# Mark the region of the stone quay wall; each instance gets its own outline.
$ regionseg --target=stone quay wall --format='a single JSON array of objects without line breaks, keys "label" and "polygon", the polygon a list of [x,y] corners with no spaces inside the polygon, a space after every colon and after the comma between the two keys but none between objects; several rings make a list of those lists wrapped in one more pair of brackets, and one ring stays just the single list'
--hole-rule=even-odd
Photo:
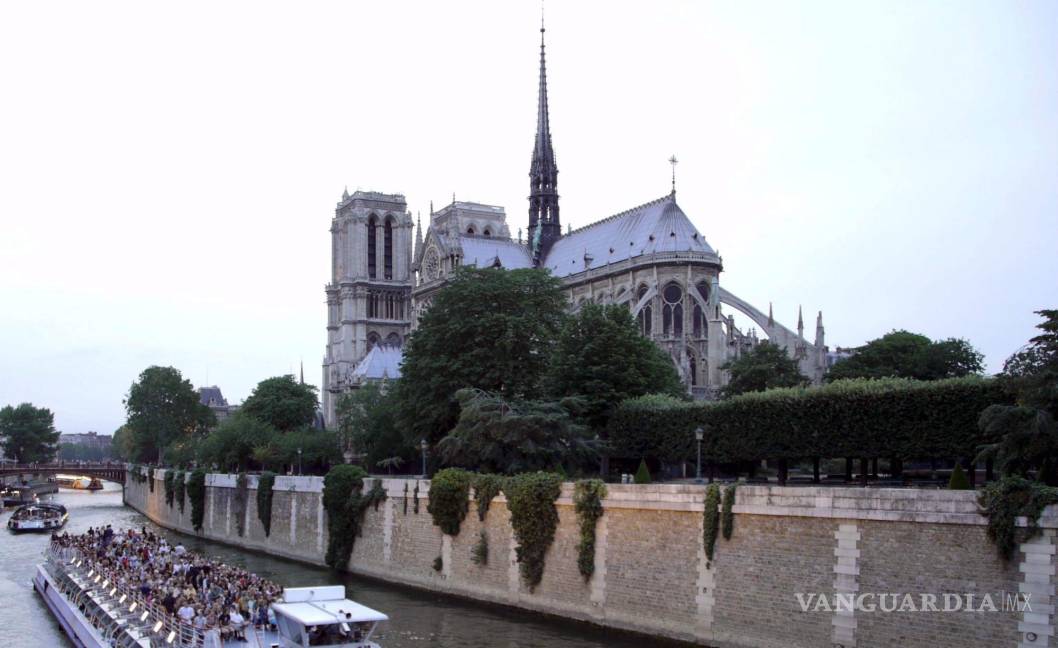
[{"label": "stone quay wall", "polygon": [[[594,576],[586,581],[577,570],[578,526],[572,503],[572,484],[566,484],[557,505],[560,521],[540,585],[531,593],[519,577],[509,513],[502,493],[493,502],[483,523],[472,505],[457,537],[442,535],[427,512],[428,480],[382,479],[388,497],[376,510],[369,508],[349,564],[349,572],[419,588],[581,620],[613,628],[719,647],[844,647],[935,646],[1037,648],[1056,646],[1054,609],[1057,513],[1052,506],[1041,519],[1043,534],[1023,544],[1012,561],[1002,562],[988,537],[971,491],[753,486],[738,486],[732,538],[718,538],[713,561],[707,561],[702,544],[704,485],[610,485],[597,533]],[[209,474],[202,532],[191,529],[191,505],[167,507],[164,500],[164,471],[156,470],[154,491],[130,478],[125,488],[126,502],[162,527],[321,566],[328,538],[320,477],[277,477],[274,486],[271,534],[266,538],[256,511],[256,477],[250,475],[241,536],[234,475]],[[482,530],[488,534],[488,564],[474,564],[471,554]],[[839,602],[860,596],[863,604],[850,609]],[[930,611],[925,595],[934,595],[937,611]],[[1018,593],[1029,605],[1010,604]],[[432,566],[439,555],[444,565],[439,573]]]}]

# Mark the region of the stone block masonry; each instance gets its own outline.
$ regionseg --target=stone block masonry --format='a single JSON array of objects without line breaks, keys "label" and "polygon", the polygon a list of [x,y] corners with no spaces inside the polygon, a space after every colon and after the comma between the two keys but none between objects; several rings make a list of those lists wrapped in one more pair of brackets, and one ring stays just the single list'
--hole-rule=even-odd
[{"label": "stone block masonry", "polygon": [[[369,507],[348,567],[349,572],[421,588],[719,648],[768,647],[776,648],[930,646],[1037,648],[1058,647],[1054,632],[1057,511],[1049,508],[1041,519],[1044,534],[1023,544],[1014,559],[1003,563],[989,539],[971,491],[740,486],[737,491],[733,537],[718,540],[713,561],[707,561],[702,547],[703,485],[610,485],[596,533],[595,574],[586,581],[577,569],[578,527],[569,483],[558,501],[559,523],[540,585],[531,593],[519,578],[509,512],[502,494],[494,500],[484,521],[479,520],[473,503],[457,537],[442,536],[426,510],[429,481],[419,481],[419,514],[409,500],[416,488],[413,480],[383,479],[388,499],[376,509]],[[235,475],[208,475],[202,537],[322,566],[328,537],[320,477],[277,477],[274,487],[271,534],[266,537],[256,511],[256,477],[250,476],[245,509],[240,511],[235,496]],[[128,480],[125,501],[162,526],[190,534],[190,505],[183,515],[165,504],[162,483],[151,494],[147,484]],[[488,562],[477,565],[471,558],[483,531],[488,541]],[[958,599],[960,610],[944,612],[945,596],[949,605]],[[238,536],[239,515],[244,515],[244,535]],[[432,568],[436,557],[444,559],[441,572]],[[158,469],[154,477],[161,483],[166,472]],[[987,595],[995,611],[982,603]],[[933,600],[935,611],[922,604]]]}]

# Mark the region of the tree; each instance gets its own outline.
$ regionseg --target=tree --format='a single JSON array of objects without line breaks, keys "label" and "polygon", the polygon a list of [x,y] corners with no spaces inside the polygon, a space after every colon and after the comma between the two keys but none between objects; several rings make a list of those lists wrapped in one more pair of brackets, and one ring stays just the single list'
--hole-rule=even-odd
[{"label": "tree", "polygon": [[829,381],[852,378],[883,378],[887,377],[910,378],[921,380],[935,380],[983,373],[983,356],[966,340],[952,338],[934,342],[924,335],[898,330],[889,333],[858,348],[853,356],[832,366],[826,378]]},{"label": "tree", "polygon": [[535,401],[509,401],[495,394],[473,389],[464,389],[457,392],[460,414],[457,425],[436,447],[443,464],[485,472],[511,474],[563,467],[574,471],[598,461],[598,443],[590,439],[585,428],[572,422],[571,411],[577,403],[569,398],[563,403]]},{"label": "tree", "polygon": [[176,440],[186,438],[201,438],[216,422],[215,417],[209,408],[202,404],[190,381],[183,379],[177,368],[152,366],[141,372],[138,381],[133,383],[125,400],[127,419],[126,426],[131,436],[130,443],[135,461],[156,461],[161,463],[164,458],[164,448]]},{"label": "tree", "polygon": [[240,472],[246,471],[252,461],[267,465],[269,461],[261,461],[261,457],[272,458],[272,456],[258,454],[260,448],[267,448],[275,443],[278,432],[270,425],[241,411],[225,420],[198,445],[197,458],[199,463],[206,466],[217,465],[219,469]]},{"label": "tree", "polygon": [[131,462],[135,460],[135,448],[133,442],[132,434],[128,427],[123,425],[114,432],[111,443],[111,454],[124,461]]},{"label": "tree", "polygon": [[317,406],[316,387],[295,381],[294,375],[285,375],[267,379],[260,382],[243,404],[240,411],[272,426],[283,433],[314,423]]},{"label": "tree", "polygon": [[1037,326],[1043,333],[1030,339],[1030,343],[1007,359],[999,378],[1016,397],[1016,405],[992,405],[982,412],[977,425],[988,438],[999,438],[997,442],[984,447],[977,460],[994,460],[1000,471],[1008,474],[1026,476],[1035,471],[1038,479],[1052,486],[1058,486],[1058,382],[1058,310],[1042,310],[1036,312],[1046,320]]},{"label": "tree", "polygon": [[648,484],[652,481],[650,472],[645,460],[645,458],[642,458],[635,474],[634,475],[634,483],[639,484]]},{"label": "tree", "polygon": [[5,455],[15,458],[19,463],[46,462],[54,459],[60,433],[54,429],[54,417],[51,411],[46,408],[38,408],[29,403],[22,403],[18,407],[6,406],[0,410],[0,435]]},{"label": "tree", "polygon": [[399,406],[399,424],[413,445],[422,439],[437,440],[453,428],[459,416],[459,406],[454,397],[457,391],[466,387],[480,388],[510,399],[532,399],[540,396],[540,384],[563,321],[566,302],[559,281],[543,270],[460,267],[450,283],[440,290],[405,347],[401,378],[395,387]]},{"label": "tree", "polygon": [[808,384],[808,379],[800,373],[798,362],[789,356],[782,347],[764,341],[734,361],[726,363],[721,368],[730,371],[730,380],[721,392],[725,398],[745,393],[783,387],[794,387]]},{"label": "tree", "polygon": [[604,437],[608,421],[614,410],[623,400],[651,393],[662,393],[679,397],[686,397],[686,387],[682,384],[669,356],[648,339],[640,334],[629,310],[621,305],[602,306],[586,302],[577,314],[567,319],[561,331],[544,384],[547,392],[553,398],[577,397],[583,402],[584,414],[578,420]]},{"label": "tree", "polygon": [[354,454],[364,455],[364,465],[375,468],[382,460],[396,459],[387,463],[386,467],[392,469],[415,459],[416,449],[406,441],[397,424],[397,401],[392,389],[386,389],[381,382],[368,382],[359,388],[342,395],[336,406],[337,424],[340,447]]}]

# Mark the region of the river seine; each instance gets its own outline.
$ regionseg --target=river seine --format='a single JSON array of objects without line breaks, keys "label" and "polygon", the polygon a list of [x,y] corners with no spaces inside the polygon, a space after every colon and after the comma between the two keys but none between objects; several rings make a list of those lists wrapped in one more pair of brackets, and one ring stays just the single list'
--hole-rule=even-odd
[{"label": "river seine", "polygon": [[[667,644],[655,640],[496,607],[482,606],[456,599],[391,586],[238,549],[161,530],[133,509],[122,506],[120,485],[105,482],[104,492],[62,491],[51,500],[67,506],[71,518],[65,530],[78,534],[92,527],[111,524],[116,528],[145,526],[182,542],[190,549],[245,568],[286,586],[343,583],[350,598],[390,615],[390,620],[376,640],[385,648],[637,648]],[[72,646],[30,584],[36,563],[40,562],[48,542],[48,534],[11,534],[5,527],[11,508],[0,514],[0,626],[0,645],[9,647]]]}]

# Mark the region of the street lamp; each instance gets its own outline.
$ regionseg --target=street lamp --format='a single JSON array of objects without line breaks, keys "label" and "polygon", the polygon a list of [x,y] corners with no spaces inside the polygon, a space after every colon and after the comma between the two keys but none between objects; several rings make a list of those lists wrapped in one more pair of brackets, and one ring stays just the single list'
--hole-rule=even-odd
[{"label": "street lamp", "polygon": [[697,443],[697,454],[696,477],[696,483],[702,483],[701,462],[701,454],[702,442],[704,438],[704,432],[703,428],[699,427],[694,432]]},{"label": "street lamp", "polygon": [[300,476],[302,473],[302,449],[298,447],[297,451],[298,459],[298,475]]},{"label": "street lamp", "polygon": [[426,439],[422,439],[420,444],[422,457],[422,474],[425,479],[427,473],[426,464],[426,454],[428,446]]}]

